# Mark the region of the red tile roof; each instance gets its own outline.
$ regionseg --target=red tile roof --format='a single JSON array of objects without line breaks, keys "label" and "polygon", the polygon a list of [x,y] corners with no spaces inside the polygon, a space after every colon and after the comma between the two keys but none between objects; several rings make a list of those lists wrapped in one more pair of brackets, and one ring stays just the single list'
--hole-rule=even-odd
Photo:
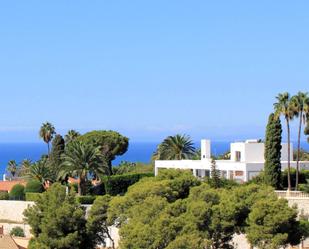
[{"label": "red tile roof", "polygon": [[22,180],[15,180],[11,181],[0,181],[0,191],[6,191],[10,192],[10,191],[13,187],[13,186],[17,184],[21,184],[25,186],[26,184],[26,182]]}]

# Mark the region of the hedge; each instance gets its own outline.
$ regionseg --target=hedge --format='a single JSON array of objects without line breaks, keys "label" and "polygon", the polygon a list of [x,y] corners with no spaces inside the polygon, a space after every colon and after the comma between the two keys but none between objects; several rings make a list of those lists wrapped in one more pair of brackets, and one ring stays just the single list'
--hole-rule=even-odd
[{"label": "hedge", "polygon": [[31,180],[27,182],[25,189],[25,193],[41,193],[45,190],[44,189],[40,181],[36,180]]},{"label": "hedge", "polygon": [[25,193],[25,197],[26,201],[34,201],[34,202],[38,201],[39,197],[40,199],[41,193],[34,193],[28,192],[30,193]]},{"label": "hedge", "polygon": [[9,195],[7,191],[0,191],[0,200],[9,200]]},{"label": "hedge", "polygon": [[126,193],[129,186],[133,185],[141,179],[145,177],[152,177],[155,175],[152,173],[134,173],[136,174],[131,174],[115,175],[108,177],[103,177],[103,179],[102,180],[105,186],[105,190],[106,194],[108,194],[112,196],[118,195],[122,195]]},{"label": "hedge", "polygon": [[97,196],[93,196],[87,195],[85,196],[76,196],[77,201],[81,204],[93,204],[93,203],[95,200]]},{"label": "hedge", "polygon": [[[299,175],[299,184],[305,184],[307,183],[306,179],[309,179],[309,170],[300,170]],[[287,170],[283,170],[281,180],[283,188],[287,188],[288,184],[287,177]],[[295,187],[296,177],[296,170],[293,168],[291,168],[290,174],[291,178],[291,183],[293,189]]]},{"label": "hedge", "polygon": [[17,185],[14,185],[9,194],[10,201],[11,200],[24,200],[25,198],[24,189],[25,189],[23,185],[19,184],[15,184]]}]

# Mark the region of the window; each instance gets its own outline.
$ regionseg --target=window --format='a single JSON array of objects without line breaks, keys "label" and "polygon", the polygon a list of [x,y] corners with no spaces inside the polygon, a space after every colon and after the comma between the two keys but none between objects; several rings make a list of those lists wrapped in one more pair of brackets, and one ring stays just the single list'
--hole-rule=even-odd
[{"label": "window", "polygon": [[240,160],[241,162],[241,152],[239,151],[235,151],[235,161],[239,162]]}]

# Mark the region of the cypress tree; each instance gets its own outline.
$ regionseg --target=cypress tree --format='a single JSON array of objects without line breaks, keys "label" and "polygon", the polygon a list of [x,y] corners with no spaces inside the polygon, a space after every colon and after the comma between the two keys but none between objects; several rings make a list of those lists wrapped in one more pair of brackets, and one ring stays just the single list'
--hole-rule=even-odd
[{"label": "cypress tree", "polygon": [[212,157],[211,164],[211,183],[212,187],[217,188],[219,188],[221,185],[220,172],[218,169],[217,171],[216,162]]},{"label": "cypress tree", "polygon": [[273,113],[269,115],[268,123],[266,129],[265,146],[264,159],[265,157],[264,172],[264,183],[278,189],[280,188],[281,176],[281,152],[282,128],[281,123],[279,118],[276,118]]},{"label": "cypress tree", "polygon": [[62,160],[62,156],[64,152],[65,146],[65,142],[62,136],[60,135],[56,135],[53,140],[52,143],[52,148],[50,154],[49,161],[49,165],[50,171],[52,174],[55,181],[57,177],[61,167]]}]

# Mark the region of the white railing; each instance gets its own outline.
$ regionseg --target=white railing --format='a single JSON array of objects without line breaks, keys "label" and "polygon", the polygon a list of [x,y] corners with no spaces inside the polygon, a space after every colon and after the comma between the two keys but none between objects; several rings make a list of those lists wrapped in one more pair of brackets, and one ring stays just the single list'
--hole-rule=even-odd
[{"label": "white railing", "polygon": [[275,193],[279,196],[277,197],[284,198],[309,198],[309,194],[301,191],[275,191]]}]

